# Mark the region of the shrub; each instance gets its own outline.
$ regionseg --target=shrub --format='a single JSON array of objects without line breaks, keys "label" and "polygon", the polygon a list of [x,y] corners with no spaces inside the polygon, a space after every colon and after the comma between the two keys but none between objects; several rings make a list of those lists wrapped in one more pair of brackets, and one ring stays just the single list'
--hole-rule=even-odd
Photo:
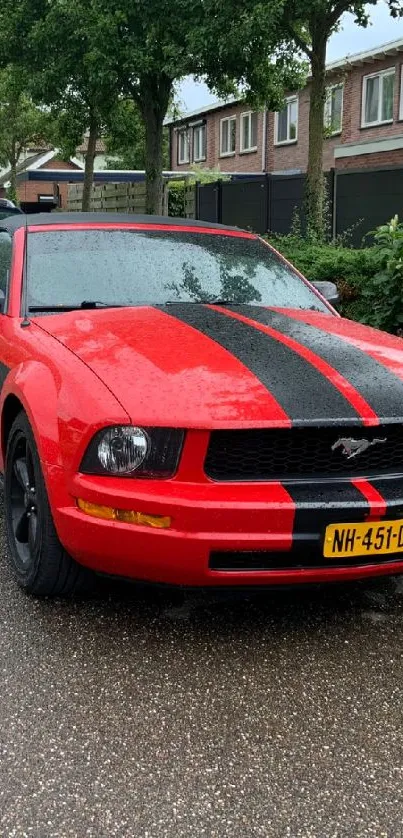
[{"label": "shrub", "polygon": [[186,184],[184,180],[180,181],[172,181],[169,183],[168,202],[168,215],[181,218],[185,218],[185,194]]},{"label": "shrub", "polygon": [[348,317],[366,322],[367,310],[367,302],[364,298],[363,291],[381,268],[384,257],[378,247],[370,247],[357,250],[337,243],[316,243],[295,235],[286,236],[271,236],[268,241],[311,281],[332,281],[337,285],[340,297],[340,304],[339,309],[343,315]]},{"label": "shrub", "polygon": [[219,181],[227,182],[231,180],[231,174],[223,172],[218,168],[214,169],[205,168],[200,164],[192,164],[190,167],[191,174],[188,182],[194,184],[198,182],[202,185],[212,183]]},{"label": "shrub", "polygon": [[362,294],[365,305],[364,323],[395,333],[402,330],[403,324],[403,224],[399,222],[397,214],[389,223],[381,226],[373,233],[376,249],[380,258],[380,265],[378,270],[363,287]]}]

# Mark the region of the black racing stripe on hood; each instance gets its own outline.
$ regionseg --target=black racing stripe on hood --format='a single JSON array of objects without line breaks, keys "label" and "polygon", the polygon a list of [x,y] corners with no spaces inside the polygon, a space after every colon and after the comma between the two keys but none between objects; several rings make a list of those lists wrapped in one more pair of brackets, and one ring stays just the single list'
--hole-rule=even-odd
[{"label": "black racing stripe on hood", "polygon": [[[264,325],[271,326],[311,350],[328,363],[348,381],[357,390],[379,417],[401,417],[403,412],[403,382],[379,362],[344,339],[340,338],[313,324],[307,324],[282,313],[256,306],[246,306],[244,314]],[[237,306],[234,311],[239,310]]]},{"label": "black racing stripe on hood", "polygon": [[[166,313],[196,329],[224,348],[240,361],[266,388],[276,400],[294,423],[323,420],[327,424],[334,423],[339,425],[345,421],[349,424],[363,425],[359,415],[339,391],[331,384],[329,380],[293,350],[266,334],[249,325],[230,317],[223,311],[214,310],[201,304],[177,304],[161,307]],[[250,317],[250,306],[236,308]]]}]

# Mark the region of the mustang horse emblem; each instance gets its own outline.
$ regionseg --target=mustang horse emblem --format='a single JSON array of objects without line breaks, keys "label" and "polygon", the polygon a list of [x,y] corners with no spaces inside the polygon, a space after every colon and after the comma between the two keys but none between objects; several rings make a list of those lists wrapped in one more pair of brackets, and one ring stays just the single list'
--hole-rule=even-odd
[{"label": "mustang horse emblem", "polygon": [[387,442],[387,438],[379,439],[381,438],[376,438],[371,441],[364,439],[358,440],[351,438],[339,438],[332,446],[331,450],[334,451],[340,447],[344,448],[342,452],[347,459],[352,459],[365,451],[370,447],[376,444],[385,443]]}]

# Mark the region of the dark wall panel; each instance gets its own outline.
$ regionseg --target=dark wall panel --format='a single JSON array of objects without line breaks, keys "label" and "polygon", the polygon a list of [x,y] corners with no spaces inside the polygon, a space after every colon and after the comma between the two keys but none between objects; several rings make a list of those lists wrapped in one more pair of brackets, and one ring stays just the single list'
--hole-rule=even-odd
[{"label": "dark wall panel", "polygon": [[270,202],[269,225],[270,232],[281,234],[286,234],[290,232],[296,211],[299,215],[303,226],[304,223],[303,205],[304,193],[305,175],[301,174],[291,176],[275,175],[271,176],[270,191]]},{"label": "dark wall panel", "polygon": [[[262,233],[269,232],[286,234],[290,231],[297,210],[303,231],[305,222],[304,201],[305,174],[289,175],[266,175],[198,186],[198,219],[232,225]],[[358,247],[362,244],[363,237],[377,226],[388,221],[396,213],[403,218],[403,167],[385,169],[369,169],[357,171],[341,171],[334,176],[336,193],[333,201],[333,173],[327,173],[327,200],[329,208],[328,221],[330,226],[334,203],[336,208],[335,231],[337,235],[348,232],[351,245]]]},{"label": "dark wall panel", "polygon": [[403,169],[381,169],[377,170],[365,170],[354,172],[344,171],[337,174],[336,179],[336,235],[349,232],[349,241],[356,247],[361,245],[365,234],[386,222],[396,214],[403,217]]},{"label": "dark wall panel", "polygon": [[199,186],[198,190],[198,219],[214,223],[215,222],[221,223],[220,212],[220,185],[215,183]]},{"label": "dark wall panel", "polygon": [[267,204],[268,196],[268,181],[265,175],[261,179],[243,180],[222,183],[221,189],[222,193],[222,223],[242,227],[260,233],[266,233],[268,228],[267,214],[268,210]]}]

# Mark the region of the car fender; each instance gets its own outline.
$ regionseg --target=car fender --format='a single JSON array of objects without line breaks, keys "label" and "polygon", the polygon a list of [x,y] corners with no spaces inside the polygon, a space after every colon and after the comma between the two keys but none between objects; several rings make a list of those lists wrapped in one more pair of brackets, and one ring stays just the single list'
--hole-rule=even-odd
[{"label": "car fender", "polygon": [[68,368],[66,364],[62,370],[53,363],[48,364],[41,360],[30,360],[23,362],[12,369],[4,380],[0,400],[1,432],[1,468],[4,472],[5,447],[4,442],[4,412],[8,396],[18,399],[27,415],[34,435],[51,503],[60,504],[60,491],[57,500],[53,489],[63,475],[64,494],[78,468],[85,449],[93,434],[102,427],[111,424],[128,424],[129,417],[116,399],[99,378],[71,354],[72,365]]},{"label": "car fender", "polygon": [[1,392],[0,404],[2,448],[1,453],[2,461],[1,465],[4,467],[5,448],[4,443],[4,406],[9,396],[13,396],[18,399],[27,415],[34,434],[40,458],[43,463],[50,463],[61,466],[61,454],[59,441],[58,418],[57,406],[58,402],[57,384],[51,371],[43,362],[31,360],[17,366],[10,371],[5,380]]}]

